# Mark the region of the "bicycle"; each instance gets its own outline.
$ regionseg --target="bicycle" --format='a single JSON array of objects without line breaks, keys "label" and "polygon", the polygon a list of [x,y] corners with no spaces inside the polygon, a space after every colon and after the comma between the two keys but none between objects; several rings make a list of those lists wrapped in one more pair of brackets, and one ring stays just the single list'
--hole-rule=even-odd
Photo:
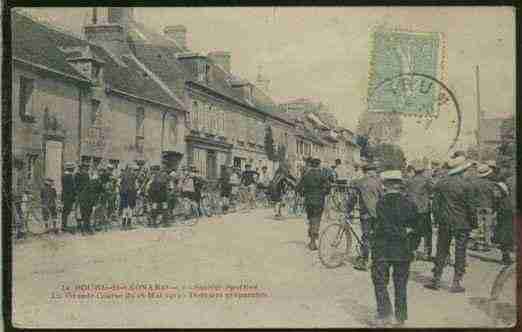
[{"label": "bicycle", "polygon": [[[503,266],[494,281],[491,289],[490,296],[488,303],[489,314],[495,321],[499,318],[498,311],[499,298],[505,294],[510,294],[512,295],[516,293],[517,273],[516,264],[510,264],[512,265]],[[512,288],[508,290],[505,286],[512,285]],[[513,306],[516,307],[516,300],[514,297]],[[513,324],[516,320],[516,313],[513,318]]]},{"label": "bicycle", "polygon": [[329,225],[322,231],[319,240],[319,257],[323,265],[328,268],[335,268],[341,266],[350,256],[354,238],[357,243],[355,249],[360,256],[360,249],[362,245],[361,237],[357,233],[354,228],[355,219],[359,221],[357,205],[357,196],[354,188],[347,188],[345,195],[346,199],[345,204],[339,202],[335,205],[340,213],[336,222]]}]

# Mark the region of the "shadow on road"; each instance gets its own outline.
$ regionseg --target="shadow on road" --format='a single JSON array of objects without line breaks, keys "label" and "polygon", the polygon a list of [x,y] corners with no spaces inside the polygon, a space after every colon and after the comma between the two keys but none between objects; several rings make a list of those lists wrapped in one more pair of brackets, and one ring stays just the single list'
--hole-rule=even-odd
[{"label": "shadow on road", "polygon": [[353,317],[356,321],[364,326],[371,326],[376,314],[375,308],[370,307],[364,304],[358,303],[352,298],[344,298],[338,301],[340,306],[349,316]]},{"label": "shadow on road", "polygon": [[469,304],[485,313],[488,317],[492,319],[492,323],[497,327],[505,327],[514,325],[516,321],[517,311],[517,306],[511,303],[501,302],[490,302],[488,298],[480,297],[469,297]]},{"label": "shadow on road", "polygon": [[501,263],[501,260],[485,256],[470,252],[468,252],[468,256],[474,258],[475,258],[481,261],[488,262],[497,263]]},{"label": "shadow on road", "polygon": [[[410,280],[411,280],[422,285],[424,285],[428,284],[432,281],[432,277],[430,276],[423,275],[421,272],[412,270],[411,272],[410,270]],[[441,280],[440,289],[442,290],[449,291],[449,285],[445,282]]]}]

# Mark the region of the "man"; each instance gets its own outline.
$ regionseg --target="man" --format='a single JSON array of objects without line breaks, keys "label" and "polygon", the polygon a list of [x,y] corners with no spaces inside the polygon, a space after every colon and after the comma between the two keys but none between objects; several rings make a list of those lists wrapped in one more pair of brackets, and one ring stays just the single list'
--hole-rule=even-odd
[{"label": "man", "polygon": [[87,163],[81,163],[79,172],[76,177],[75,182],[75,187],[77,191],[77,203],[79,207],[80,213],[79,231],[82,235],[93,234],[93,230],[91,229],[90,220],[92,212],[94,205],[94,196],[91,191],[91,178],[88,172],[90,165]]},{"label": "man", "polygon": [[361,256],[357,258],[353,268],[360,270],[367,270],[367,266],[369,255],[369,245],[371,226],[374,222],[376,217],[376,206],[377,202],[383,193],[383,188],[381,180],[377,175],[377,164],[373,163],[371,164],[367,164],[363,167],[364,177],[353,182],[353,186],[357,189],[359,195],[360,215],[362,236],[361,237]]},{"label": "man", "polygon": [[102,208],[103,215],[101,216],[103,219],[103,224],[96,224],[96,230],[100,230],[103,228],[104,231],[108,231],[110,225],[111,219],[110,217],[111,213],[111,200],[113,196],[112,188],[113,182],[111,174],[112,174],[112,165],[109,164],[99,168],[100,173],[99,178],[99,185],[97,189],[97,194],[99,198],[99,208]]},{"label": "man", "polygon": [[115,168],[112,164],[108,164],[107,168],[107,172],[109,179],[107,186],[108,197],[107,216],[110,220],[109,222],[116,218],[116,214],[117,206],[116,206],[118,191],[118,180],[114,173]]},{"label": "man", "polygon": [[247,212],[255,208],[256,202],[255,195],[256,187],[256,183],[255,178],[258,173],[252,170],[250,164],[245,164],[245,170],[241,176],[241,185],[245,187],[247,191],[247,206],[248,208]]},{"label": "man", "polygon": [[[54,179],[48,178],[44,180],[44,184],[41,190],[41,194],[42,214],[45,225],[46,231],[51,231],[58,235],[57,220],[57,201],[57,193],[54,187]],[[50,230],[49,218],[53,219],[52,220],[52,227]]]},{"label": "man", "polygon": [[318,238],[321,219],[325,203],[325,197],[330,188],[330,184],[329,180],[325,175],[320,168],[321,159],[315,158],[311,161],[309,169],[301,179],[297,186],[296,191],[301,193],[304,197],[304,203],[308,221],[309,222],[308,233],[310,240],[308,247],[312,251],[318,249],[316,242]]},{"label": "man", "polygon": [[267,197],[270,184],[270,177],[267,171],[269,167],[265,166],[262,166],[260,175],[259,176],[257,185],[258,191],[262,196]]},{"label": "man", "polygon": [[406,186],[406,192],[417,208],[417,222],[418,228],[415,250],[419,246],[422,237],[424,240],[424,254],[419,254],[418,257],[424,260],[431,260],[432,248],[432,229],[430,205],[430,197],[432,184],[429,178],[424,175],[425,169],[423,163],[417,159],[412,165],[414,174],[412,178],[407,181]]},{"label": "man", "polygon": [[24,229],[24,215],[22,207],[23,195],[24,195],[25,179],[23,169],[24,171],[24,165],[23,158],[15,156],[14,155],[13,160],[14,165],[13,166],[12,186],[13,190],[12,193],[13,201],[12,199],[13,207],[13,219],[15,235],[16,239],[21,239],[25,237],[27,229]]},{"label": "man", "polygon": [[121,176],[120,187],[120,205],[123,212],[122,226],[121,226],[123,230],[128,230],[132,228],[132,218],[134,214],[134,210],[136,206],[137,194],[137,177],[139,168],[137,164],[132,164],[125,168]]},{"label": "man", "polygon": [[516,209],[516,201],[513,201],[514,191],[516,189],[514,186],[514,179],[517,175],[513,175],[505,181],[509,184],[501,182],[495,184],[498,188],[496,199],[495,209],[497,213],[497,222],[495,226],[493,241],[498,244],[502,254],[502,264],[507,265],[514,264],[510,254],[513,249],[517,234],[514,225],[514,217]]},{"label": "man", "polygon": [[435,261],[435,266],[433,270],[433,278],[431,282],[424,287],[435,290],[439,290],[441,277],[448,257],[451,240],[455,237],[455,258],[453,282],[449,292],[456,293],[465,292],[465,288],[461,284],[465,272],[466,260],[466,249],[470,231],[477,227],[476,215],[474,214],[476,203],[473,194],[473,189],[469,181],[463,177],[463,172],[473,165],[460,155],[459,157],[449,160],[448,165],[451,169],[447,177],[435,184],[434,189],[433,214],[438,223],[437,251]]},{"label": "man", "polygon": [[167,209],[167,183],[161,173],[161,168],[159,164],[155,164],[151,166],[152,177],[150,181],[147,186],[148,197],[152,205],[151,217],[148,221],[148,226],[153,227],[157,227],[156,218],[161,214],[162,221],[163,225],[167,226],[169,222],[166,215]]},{"label": "man", "polygon": [[239,187],[241,183],[240,171],[240,167],[233,167],[229,179],[229,183],[231,192],[230,199],[230,206],[235,208],[237,206],[239,199]]},{"label": "man", "polygon": [[199,175],[199,170],[197,167],[193,166],[191,168],[191,176],[194,182],[194,198],[196,205],[197,215],[199,216],[203,216],[202,205],[202,193],[205,183],[205,182],[204,178]]},{"label": "man", "polygon": [[388,323],[392,314],[392,306],[387,289],[387,285],[389,280],[390,268],[394,268],[392,276],[395,290],[395,316],[397,325],[401,327],[408,318],[407,303],[407,284],[409,277],[410,266],[417,241],[414,233],[417,228],[417,220],[416,206],[403,191],[401,170],[382,172],[381,177],[384,183],[384,194],[379,199],[376,205],[376,217],[373,225],[371,277],[373,281],[377,305],[377,325],[384,325]]},{"label": "man", "polygon": [[64,166],[65,170],[62,179],[62,191],[61,195],[63,208],[61,217],[62,221],[61,230],[63,232],[68,232],[70,231],[67,225],[70,213],[73,211],[76,199],[75,174],[74,175],[75,163],[73,162],[66,162]]},{"label": "man", "polygon": [[493,228],[495,221],[494,207],[495,203],[495,195],[497,188],[492,178],[494,175],[493,170],[487,165],[483,164],[478,166],[474,176],[470,178],[473,190],[478,203],[477,209],[475,210],[476,216],[480,231],[480,235],[482,242],[482,248],[479,242],[475,242],[472,248],[474,250],[479,250],[487,252],[491,250],[492,245],[491,241]]}]

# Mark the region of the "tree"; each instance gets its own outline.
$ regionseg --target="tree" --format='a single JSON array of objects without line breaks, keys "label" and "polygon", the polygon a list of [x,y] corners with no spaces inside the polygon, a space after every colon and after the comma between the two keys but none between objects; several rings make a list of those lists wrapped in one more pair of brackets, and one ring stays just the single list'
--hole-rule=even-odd
[{"label": "tree", "polygon": [[273,132],[272,131],[271,126],[267,125],[266,127],[265,134],[265,138],[264,142],[265,148],[266,153],[269,160],[274,161],[276,160],[276,158],[274,146]]}]

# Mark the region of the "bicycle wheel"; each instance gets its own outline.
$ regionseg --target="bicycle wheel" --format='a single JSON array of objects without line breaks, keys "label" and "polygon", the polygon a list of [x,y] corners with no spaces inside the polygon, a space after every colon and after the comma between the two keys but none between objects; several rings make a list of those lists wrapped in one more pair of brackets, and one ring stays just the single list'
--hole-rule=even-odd
[{"label": "bicycle wheel", "polygon": [[327,226],[322,232],[319,241],[319,257],[323,265],[329,268],[334,268],[338,267],[344,263],[345,259],[349,256],[352,244],[352,234],[342,225],[337,223]]},{"label": "bicycle wheel", "polygon": [[489,303],[488,314],[492,319],[495,326],[513,326],[517,318],[516,292],[517,288],[516,264],[513,264],[508,266],[503,267],[497,276],[493,284],[490,295]]}]

